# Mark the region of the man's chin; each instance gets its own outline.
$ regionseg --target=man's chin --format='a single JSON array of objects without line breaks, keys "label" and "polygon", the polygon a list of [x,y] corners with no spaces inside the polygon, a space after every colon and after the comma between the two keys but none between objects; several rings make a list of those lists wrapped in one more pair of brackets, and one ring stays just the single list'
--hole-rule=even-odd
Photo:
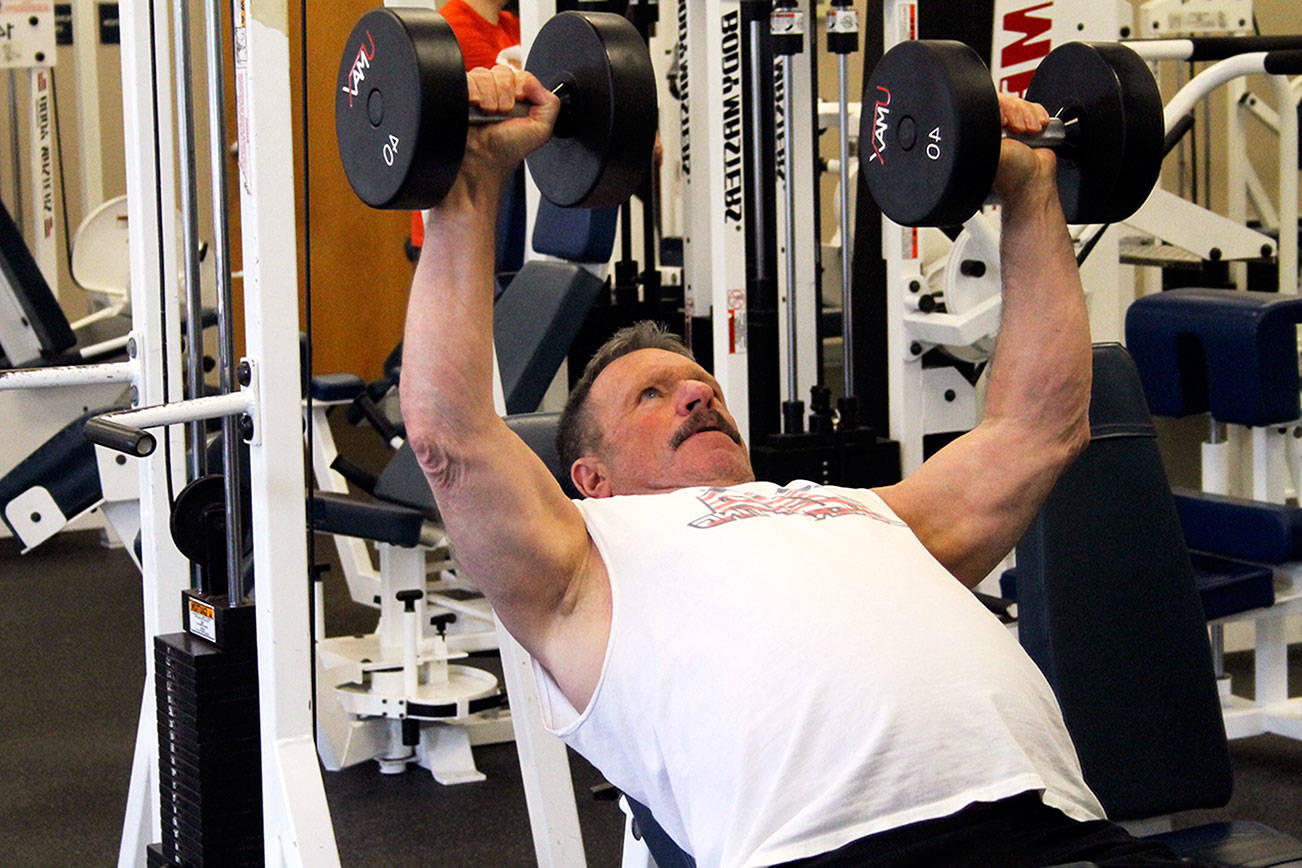
[{"label": "man's chin", "polygon": [[746,450],[728,440],[732,448],[705,456],[703,461],[695,462],[690,473],[691,477],[696,480],[688,485],[728,486],[754,481],[755,477]]}]

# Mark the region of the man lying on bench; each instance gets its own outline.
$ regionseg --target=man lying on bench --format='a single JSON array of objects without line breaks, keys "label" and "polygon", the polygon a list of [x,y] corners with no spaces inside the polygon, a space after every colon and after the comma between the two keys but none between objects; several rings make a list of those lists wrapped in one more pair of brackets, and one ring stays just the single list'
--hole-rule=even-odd
[{"label": "man lying on bench", "polygon": [[[506,112],[516,100],[532,104],[530,116],[472,130],[460,176],[448,197],[428,215],[426,242],[412,287],[404,343],[402,403],[409,438],[432,487],[461,565],[534,660],[547,724],[622,790],[648,807],[671,837],[702,865],[866,864],[887,854],[921,864],[1030,865],[1089,859],[1099,864],[1179,864],[1173,853],[1106,822],[1082,775],[1054,697],[1039,671],[1007,632],[968,591],[1013,547],[1060,474],[1087,442],[1091,352],[1083,293],[1055,186],[1053,154],[1005,141],[996,185],[1003,204],[1003,325],[992,367],[985,419],[906,480],[878,491],[754,482],[748,455],[714,378],[673,338],[645,325],[622,333],[596,356],[570,399],[559,445],[583,500],[569,501],[538,458],[495,415],[491,399],[493,231],[501,186],[520,159],[550,136],[559,104],[532,76],[500,67],[470,74],[470,96],[485,112]],[[1040,130],[1045,113],[1021,101],[1008,102],[1008,124],[1017,131]]]}]

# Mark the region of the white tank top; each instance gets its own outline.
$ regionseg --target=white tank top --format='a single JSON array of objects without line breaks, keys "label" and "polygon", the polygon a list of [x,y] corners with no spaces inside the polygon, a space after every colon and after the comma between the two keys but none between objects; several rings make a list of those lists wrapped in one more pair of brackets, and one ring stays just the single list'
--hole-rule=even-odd
[{"label": "white tank top", "polygon": [[969,804],[1040,790],[1044,802],[1079,820],[1102,818],[1103,810],[1084,782],[1054,696],[1039,671],[1003,626],[932,555],[873,492],[794,482],[785,487],[764,483],[577,502],[610,576],[613,620],[600,680],[587,709],[577,712],[541,666],[534,664],[546,726],[596,766],[612,784],[647,805],[668,834],[703,866],[766,866],[829,851],[868,834],[955,812]]}]

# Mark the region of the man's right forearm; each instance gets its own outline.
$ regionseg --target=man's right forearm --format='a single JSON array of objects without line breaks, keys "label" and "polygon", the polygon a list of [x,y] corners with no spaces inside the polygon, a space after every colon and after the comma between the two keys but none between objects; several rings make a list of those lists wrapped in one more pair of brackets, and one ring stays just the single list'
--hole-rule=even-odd
[{"label": "man's right forearm", "polygon": [[593,583],[605,575],[596,568],[583,519],[539,458],[497,417],[493,403],[493,293],[496,218],[503,186],[522,158],[547,140],[554,127],[560,101],[529,74],[499,66],[489,70],[472,70],[467,77],[470,99],[486,112],[509,113],[514,102],[530,102],[530,116],[470,129],[459,176],[446,197],[427,216],[424,248],[412,283],[404,341],[401,399],[409,442],[435,494],[443,524],[454,548],[460,574],[484,592],[504,625],[554,676],[574,702],[585,703],[598,677],[608,629],[608,586]]},{"label": "man's right forearm", "polygon": [[[454,197],[427,213],[425,241],[412,284],[405,327],[401,395],[405,424],[418,457],[429,472],[448,458],[446,451],[451,444],[470,442],[476,430],[497,420],[492,403],[493,351],[493,291],[497,197],[493,190],[482,189]],[[439,444],[441,456],[428,453],[432,444]]]}]

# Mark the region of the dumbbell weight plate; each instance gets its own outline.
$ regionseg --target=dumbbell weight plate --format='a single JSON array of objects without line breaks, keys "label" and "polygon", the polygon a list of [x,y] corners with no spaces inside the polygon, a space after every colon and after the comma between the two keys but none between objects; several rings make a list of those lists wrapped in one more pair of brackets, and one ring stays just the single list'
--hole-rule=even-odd
[{"label": "dumbbell weight plate", "polygon": [[1156,184],[1163,156],[1163,111],[1161,97],[1150,69],[1134,51],[1120,44],[1071,42],[1061,45],[1047,55],[1036,70],[1025,97],[1044,106],[1051,115],[1078,119],[1066,145],[1058,149],[1058,188],[1064,212],[1069,223],[1111,223],[1125,220],[1143,204]]},{"label": "dumbbell weight plate", "polygon": [[654,72],[646,46],[636,29],[624,18],[608,13],[565,12],[548,21],[535,37],[525,67],[549,90],[565,82],[568,120],[548,144],[529,156],[526,163],[543,196],[558,206],[604,207],[620,204],[633,193],[650,165],[658,114]]},{"label": "dumbbell weight plate", "polygon": [[351,31],[338,72],[336,94],[336,133],[345,174],[358,197],[372,207],[388,209],[420,209],[442,200],[455,181],[465,147],[468,107],[464,62],[451,27],[433,10],[418,8],[391,9],[381,8],[366,12]]},{"label": "dumbbell weight plate", "polygon": [[900,224],[914,226],[959,225],[981,207],[993,183],[1000,147],[999,105],[986,68],[974,50],[960,42],[943,40],[901,42],[884,54],[865,85],[859,147],[860,166],[874,200],[885,215]]}]

